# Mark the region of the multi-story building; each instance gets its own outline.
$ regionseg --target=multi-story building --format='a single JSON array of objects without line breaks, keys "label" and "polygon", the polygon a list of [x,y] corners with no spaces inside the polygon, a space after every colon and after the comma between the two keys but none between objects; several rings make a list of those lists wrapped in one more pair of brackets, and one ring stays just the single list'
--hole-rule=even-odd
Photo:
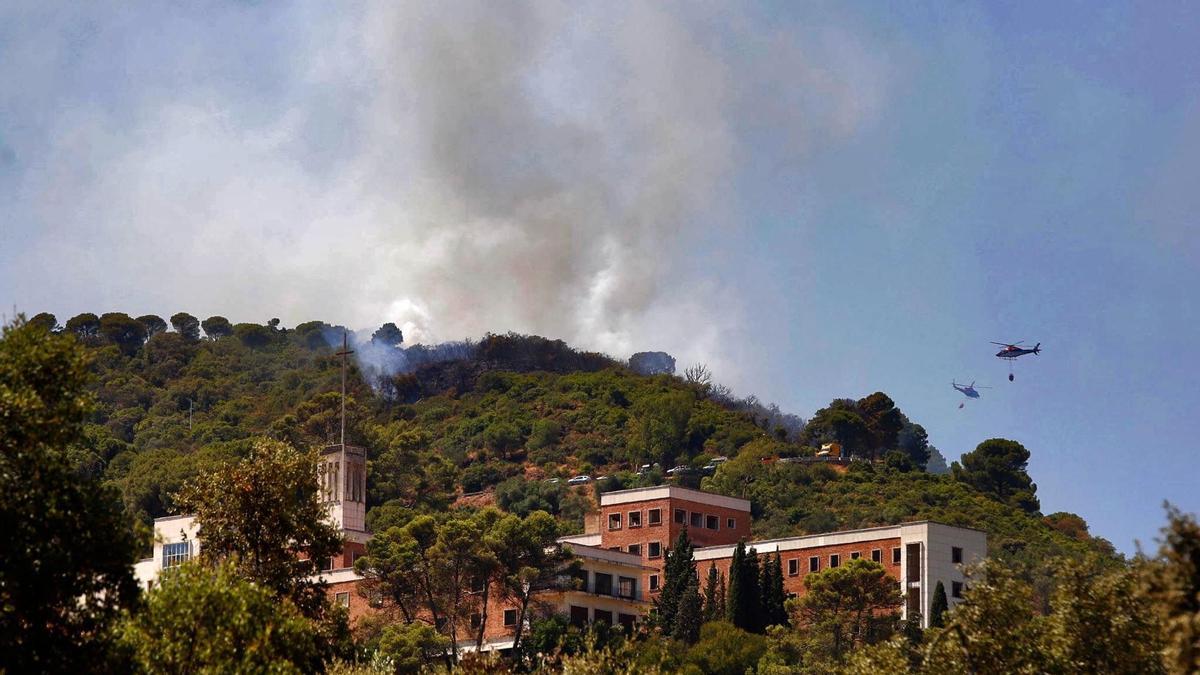
[{"label": "multi-story building", "polygon": [[889,526],[767,540],[750,541],[751,504],[746,500],[675,486],[656,486],[601,494],[599,519],[588,519],[593,531],[559,540],[583,551],[585,547],[618,550],[640,555],[646,568],[644,584],[652,599],[660,587],[666,552],[684,529],[696,547],[694,555],[701,579],[713,564],[726,578],[736,544],[741,540],[760,554],[780,554],[783,569],[785,592],[798,596],[805,592],[804,577],[861,556],[881,564],[895,578],[904,597],[903,617],[918,611],[927,625],[935,585],[941,580],[952,606],[960,598],[966,582],[962,567],[981,561],[986,554],[986,534],[982,531],[925,521]]},{"label": "multi-story building", "polygon": [[[926,521],[821,534],[751,541],[751,503],[747,500],[675,486],[659,486],[602,493],[598,513],[588,516],[585,534],[559,538],[560,545],[569,546],[579,562],[574,590],[544,591],[531,603],[534,616],[553,613],[567,616],[575,625],[596,622],[630,627],[647,612],[661,585],[666,553],[684,530],[695,546],[696,569],[703,579],[712,565],[727,576],[736,543],[743,541],[760,554],[780,555],[785,589],[790,595],[803,595],[805,576],[863,557],[881,564],[893,576],[905,600],[900,610],[905,618],[917,611],[927,625],[936,582],[944,584],[951,607],[960,599],[966,582],[962,567],[980,561],[986,554],[986,535],[983,531]],[[365,527],[366,454],[358,447],[335,445],[323,450],[318,479],[331,520],[339,527],[346,541],[342,554],[323,564],[321,575],[331,599],[348,608],[352,622],[376,609],[358,587],[363,580],[352,565],[364,552],[370,536]],[[137,579],[150,588],[161,571],[199,554],[201,542],[192,516],[174,516],[155,520],[154,556],[136,564]],[[506,600],[494,597],[488,602],[482,650],[502,650],[511,648],[519,611]],[[459,634],[474,635],[485,618],[480,611]],[[474,637],[459,644],[463,650],[475,649]]]}]

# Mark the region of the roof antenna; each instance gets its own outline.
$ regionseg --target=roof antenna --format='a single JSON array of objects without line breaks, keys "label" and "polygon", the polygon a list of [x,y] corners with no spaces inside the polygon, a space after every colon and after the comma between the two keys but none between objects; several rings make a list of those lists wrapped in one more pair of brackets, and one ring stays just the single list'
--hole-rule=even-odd
[{"label": "roof antenna", "polygon": [[348,331],[343,330],[343,345],[342,350],[334,354],[341,357],[341,398],[340,443],[344,451],[345,443],[345,412],[346,390],[346,357],[354,352],[348,349]]}]

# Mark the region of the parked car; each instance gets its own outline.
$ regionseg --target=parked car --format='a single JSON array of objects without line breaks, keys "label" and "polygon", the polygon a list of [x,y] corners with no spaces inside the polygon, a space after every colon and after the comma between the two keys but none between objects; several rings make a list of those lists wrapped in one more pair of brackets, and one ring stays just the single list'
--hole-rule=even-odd
[{"label": "parked car", "polygon": [[587,475],[578,475],[573,477],[566,482],[571,485],[579,485],[586,484],[592,481],[591,477]]},{"label": "parked car", "polygon": [[553,484],[559,483],[560,482],[560,478],[554,477],[556,478],[551,478],[546,481],[547,482]]},{"label": "parked car", "polygon": [[684,465],[678,465],[670,469],[666,473],[669,475],[681,474],[688,473],[692,470],[690,468]]}]

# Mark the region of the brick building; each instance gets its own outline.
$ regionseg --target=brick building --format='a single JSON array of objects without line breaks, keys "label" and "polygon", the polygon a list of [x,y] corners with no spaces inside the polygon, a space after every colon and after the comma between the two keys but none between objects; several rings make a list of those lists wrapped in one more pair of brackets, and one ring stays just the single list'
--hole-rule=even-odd
[{"label": "brick building", "polygon": [[942,581],[952,607],[960,598],[966,582],[962,566],[979,562],[986,556],[986,534],[982,531],[925,521],[831,533],[755,541],[750,538],[751,504],[746,500],[675,486],[660,486],[611,492],[601,495],[599,519],[589,519],[591,532],[559,539],[577,552],[589,548],[613,549],[640,555],[645,566],[644,586],[652,600],[660,585],[665,553],[685,528],[695,546],[694,559],[702,580],[712,565],[727,577],[736,543],[745,541],[760,554],[779,554],[782,562],[785,592],[799,596],[804,594],[804,577],[861,556],[879,563],[896,579],[905,600],[901,615],[919,612],[926,626],[937,581]]},{"label": "brick building", "polygon": [[[962,567],[980,561],[986,554],[986,534],[982,531],[925,521],[847,531],[755,541],[751,540],[751,503],[747,500],[675,486],[659,486],[602,493],[598,512],[585,518],[585,534],[559,538],[560,545],[568,546],[580,562],[575,590],[539,593],[531,607],[533,617],[559,613],[578,625],[593,622],[631,626],[648,611],[661,585],[666,552],[684,529],[694,543],[697,572],[703,577],[714,564],[726,577],[736,543],[745,541],[760,554],[780,554],[786,592],[802,596],[805,576],[861,556],[882,564],[894,578],[905,599],[901,614],[920,613],[926,625],[936,583],[942,581],[952,607],[960,598],[965,582]],[[362,578],[353,568],[354,561],[363,554],[370,535],[365,529],[366,454],[358,447],[335,445],[323,450],[317,479],[331,519],[341,530],[346,542],[342,554],[326,562],[320,575],[332,600],[348,608],[352,622],[377,610],[358,588]],[[149,588],[161,571],[191,558],[201,550],[194,521],[189,515],[156,519],[154,554],[135,566],[136,577]],[[495,598],[489,601],[482,650],[503,650],[511,648],[518,610]],[[483,618],[478,612],[458,634],[472,636]],[[474,638],[460,641],[460,650],[475,650]]]}]

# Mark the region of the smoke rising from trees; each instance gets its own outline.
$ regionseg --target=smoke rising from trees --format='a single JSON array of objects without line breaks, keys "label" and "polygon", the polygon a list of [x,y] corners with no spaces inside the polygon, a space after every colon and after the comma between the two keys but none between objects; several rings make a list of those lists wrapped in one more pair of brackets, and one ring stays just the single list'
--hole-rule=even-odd
[{"label": "smoke rising from trees", "polygon": [[[761,19],[713,8],[543,2],[517,6],[480,2],[448,6],[381,2],[335,8],[228,5],[206,8],[203,22],[185,15],[186,8],[153,9],[138,19],[100,7],[60,11],[34,4],[5,11],[29,29],[15,35],[0,70],[0,109],[38,111],[38,116],[14,121],[29,133],[0,139],[5,159],[0,171],[21,179],[0,182],[13,224],[36,235],[10,273],[22,305],[69,316],[82,308],[50,306],[68,296],[89,307],[112,305],[162,313],[185,307],[201,316],[220,313],[235,322],[276,314],[288,325],[320,316],[358,328],[393,320],[412,345],[508,331],[541,334],[623,357],[645,345],[661,345],[687,361],[705,360],[723,377],[736,377],[727,347],[740,330],[740,306],[753,299],[692,267],[718,236],[736,236],[739,226],[733,182],[751,136],[773,133],[770,163],[796,164],[811,146],[849,136],[880,105],[882,61],[847,34],[818,30],[800,37]],[[72,274],[44,275],[47,260]]]}]

